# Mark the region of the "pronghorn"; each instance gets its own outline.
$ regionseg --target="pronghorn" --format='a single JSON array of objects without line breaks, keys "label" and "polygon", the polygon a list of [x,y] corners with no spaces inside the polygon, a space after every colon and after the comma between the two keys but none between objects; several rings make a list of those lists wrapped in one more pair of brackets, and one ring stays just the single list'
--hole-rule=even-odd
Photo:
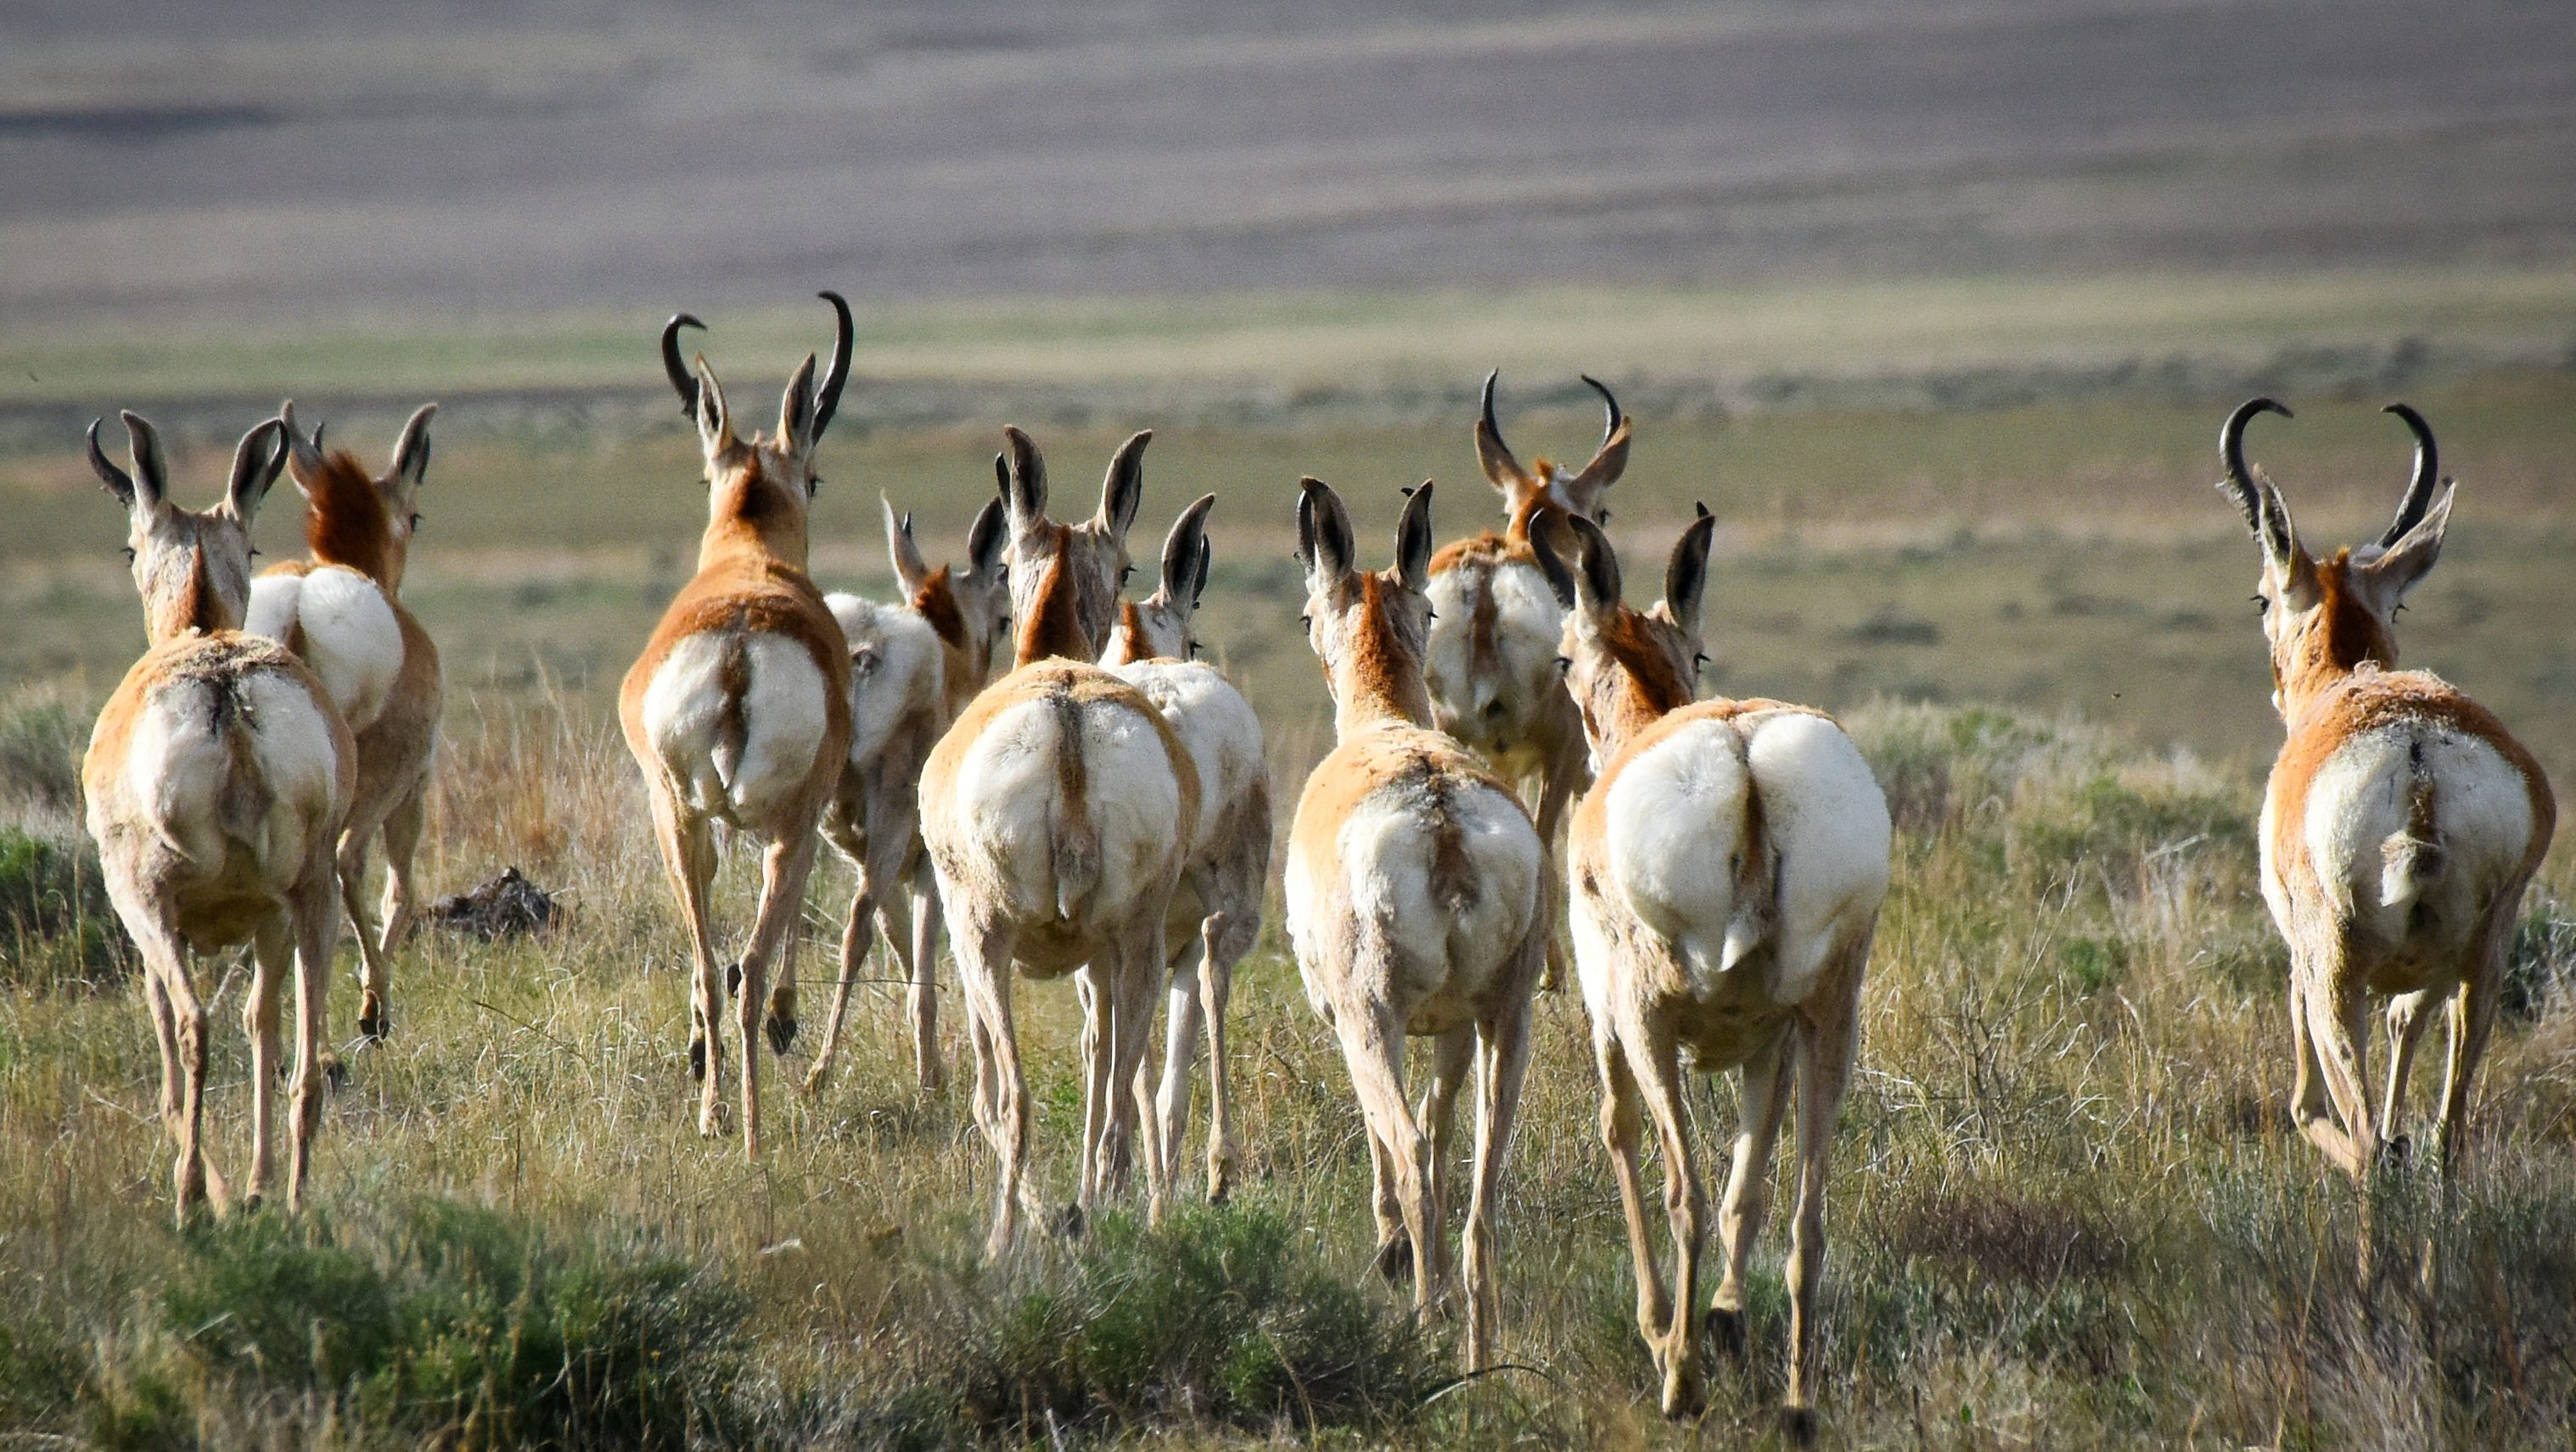
[{"label": "pronghorn", "polygon": [[251,1042],[252,1160],[245,1205],[264,1195],[272,1169],[271,1112],[277,1078],[279,994],[291,970],[297,987],[287,1203],[300,1204],[319,1118],[323,1012],[338,925],[334,847],[357,782],[356,745],[321,682],[279,642],[240,632],[249,590],[250,522],[285,461],[278,421],[263,422],[239,441],[224,502],[202,513],[171,504],[161,443],[146,420],[126,412],[133,473],[108,462],[90,426],[87,459],[104,485],[130,512],[129,558],[145,608],[149,647],[102,708],[82,768],[88,830],[99,845],[105,888],[145,963],[145,990],[161,1052],[163,1125],[176,1144],[175,1195],[182,1220],[203,1199],[224,1211],[230,1195],[203,1146],[202,1115],[207,1066],[207,1009],[189,976],[189,957],[250,940],[256,959],[243,1019]]},{"label": "pronghorn", "polygon": [[[429,423],[438,405],[421,406],[403,427],[386,474],[372,479],[350,451],[322,452],[319,436],[299,433],[291,399],[281,409],[291,477],[309,505],[306,528],[309,558],[276,564],[251,582],[245,630],[280,641],[307,663],[322,682],[355,738],[358,754],[357,790],[340,836],[338,869],[342,901],[358,942],[362,993],[356,1028],[363,1039],[376,1040],[388,1032],[389,959],[407,931],[413,906],[412,863],[424,822],[442,687],[439,657],[431,638],[399,599],[409,544],[420,518],[414,506],[430,459]],[[371,931],[362,897],[370,844],[381,831],[388,868],[378,931]]]},{"label": "pronghorn", "polygon": [[[683,313],[666,324],[662,346],[667,374],[697,426],[711,499],[696,574],[672,602],[620,689],[623,734],[646,779],[659,846],[690,933],[695,970],[691,1004],[691,1066],[701,1080],[700,1133],[721,1133],[719,1011],[725,990],[708,921],[708,894],[717,863],[711,825],[720,821],[765,842],[761,901],[739,968],[740,1110],[745,1157],[759,1152],[757,1020],[773,956],[792,966],[795,924],[815,850],[817,821],[841,776],[851,734],[848,643],[806,571],[809,509],[817,479],[810,461],[846,382],[853,326],[845,301],[827,292],[839,323],[832,360],[818,383],[810,353],[786,386],[776,436],[737,437],[720,383],[701,355],[692,374],[678,364],[677,331],[700,323]],[[795,1031],[793,1019],[773,1016],[767,1026],[773,1049],[783,1051]]]},{"label": "pronghorn", "polygon": [[[1587,518],[1569,522],[1577,553],[1572,570],[1542,537],[1535,553],[1565,611],[1566,689],[1581,711],[1598,775],[1574,812],[1569,845],[1570,921],[1603,1097],[1600,1128],[1615,1166],[1634,1264],[1638,1323],[1663,1378],[1662,1407],[1669,1416],[1695,1415],[1701,1404],[1699,1267],[1707,1203],[1692,1144],[1678,1053],[1702,1072],[1741,1071],[1743,1114],[1720,1212],[1726,1264],[1710,1310],[1729,1348],[1743,1351],[1744,1269],[1764,1216],[1772,1150],[1793,1083],[1798,1104],[1797,1192],[1786,1278],[1792,1311],[1785,1423],[1793,1438],[1811,1433],[1816,1293],[1822,1278],[1826,1178],[1834,1126],[1853,1064],[1860,987],[1890,869],[1891,822],[1883,796],[1861,754],[1829,716],[1772,700],[1693,700],[1703,586],[1714,521],[1704,509],[1671,552],[1663,601],[1643,614],[1623,606],[1619,567],[1605,535]],[[1669,1294],[1654,1256],[1639,1173],[1641,1097],[1661,1143],[1676,1278]]]},{"label": "pronghorn", "polygon": [[[1502,497],[1508,528],[1453,542],[1432,557],[1429,595],[1434,614],[1424,664],[1433,712],[1431,723],[1476,751],[1527,795],[1535,782],[1535,825],[1554,854],[1565,814],[1585,783],[1587,768],[1582,728],[1560,683],[1556,661],[1562,616],[1531,556],[1530,536],[1568,514],[1607,521],[1601,498],[1626,468],[1634,429],[1607,386],[1583,376],[1605,403],[1604,437],[1591,460],[1578,470],[1560,469],[1541,457],[1525,468],[1503,441],[1493,403],[1498,373],[1488,373],[1473,437],[1481,470]],[[1558,950],[1552,943],[1547,981],[1558,982]]]},{"label": "pronghorn", "polygon": [[[1134,435],[1112,459],[1096,516],[1078,527],[1048,520],[1045,466],[1027,435],[1009,428],[1005,477],[1016,668],[969,704],[931,753],[921,779],[921,830],[934,870],[976,1054],[976,1118],[1000,1162],[988,1256],[1003,1254],[1015,1239],[1025,1174],[1028,1108],[1012,1011],[1012,966],[1043,979],[1075,972],[1084,1013],[1085,1109],[1077,1199],[1068,1223],[1078,1227],[1124,1167],[1135,1114],[1131,1094],[1150,1039],[1154,993],[1165,979],[1165,916],[1188,850],[1179,825],[1197,820],[1200,784],[1187,749],[1147,696],[1093,663],[1106,642],[1128,560],[1124,540],[1142,497],[1141,455],[1151,433]],[[1150,1203],[1163,1199],[1157,1157],[1146,1157]]]},{"label": "pronghorn", "polygon": [[1147,1145],[1162,1158],[1164,1178],[1177,1184],[1180,1148],[1186,1133],[1196,1041],[1203,1022],[1210,1055],[1210,1123],[1207,1154],[1208,1198],[1219,1203],[1228,1197],[1237,1153],[1231,1130],[1231,1093],[1225,1054],[1225,1025],[1233,968],[1257,941],[1274,831],[1261,723],[1243,694],[1216,669],[1196,659],[1193,624],[1213,555],[1203,524],[1216,499],[1212,493],[1196,501],[1177,519],[1165,541],[1157,590],[1144,601],[1122,604],[1117,628],[1100,662],[1141,691],[1161,710],[1189,752],[1200,784],[1200,804],[1180,882],[1167,914],[1166,937],[1170,960],[1165,1066]]},{"label": "pronghorn", "polygon": [[[1334,702],[1337,745],[1309,774],[1294,818],[1284,879],[1287,920],[1310,1004],[1336,1031],[1368,1129],[1382,1273],[1413,1278],[1418,1313],[1446,1296],[1446,1159],[1456,1095],[1476,1064],[1479,1114],[1464,1242],[1467,1367],[1491,1363],[1499,1313],[1493,1220],[1530,1046],[1532,1004],[1553,917],[1544,846],[1519,798],[1456,740],[1435,730],[1421,668],[1429,619],[1430,483],[1413,490],[1398,527],[1394,568],[1369,574],[1358,569],[1350,519],[1337,495],[1319,480],[1305,478],[1298,503],[1299,555],[1307,576],[1306,623]],[[1404,1058],[1408,1035],[1434,1039],[1432,1078],[1419,1115],[1405,1103]]]},{"label": "pronghorn", "polygon": [[[858,880],[842,938],[839,973],[821,1041],[804,1086],[818,1092],[833,1064],[851,986],[879,925],[908,982],[918,1084],[925,1093],[938,1090],[944,1077],[937,1036],[935,958],[939,903],[919,834],[918,783],[927,752],[986,679],[1008,617],[1003,507],[998,499],[986,503],[970,530],[967,567],[929,570],[910,529],[910,519],[884,502],[889,551],[906,603],[884,604],[837,592],[824,597],[848,642],[853,729],[847,763],[822,821],[822,833],[858,868]],[[772,1015],[793,1017],[793,977],[782,974]]]},{"label": "pronghorn", "polygon": [[[2264,551],[2258,601],[2286,741],[2268,779],[2259,848],[2264,898],[2291,952],[2290,1015],[2297,1058],[2292,1111],[2301,1131],[2358,1181],[2365,1178],[2385,1147],[2398,1147],[2411,1057],[2437,1003],[2449,1006],[2449,1060],[2436,1136],[2445,1180],[2455,1165],[2472,1082],[2491,1030],[2521,898],[2553,835],[2555,803],[2539,765],[2490,712],[2427,671],[2397,671],[2393,618],[2405,595],[2436,563],[2455,487],[2439,477],[2437,445],[2422,417],[2401,403],[2389,405],[2416,437],[2415,468],[2392,523],[2375,542],[2319,560],[2303,548],[2278,488],[2244,464],[2242,432],[2256,413],[2289,411],[2266,397],[2239,406],[2221,429],[2224,481]],[[2366,1086],[2367,997],[2384,995],[2392,1058],[2382,1107],[2374,1119]]]}]

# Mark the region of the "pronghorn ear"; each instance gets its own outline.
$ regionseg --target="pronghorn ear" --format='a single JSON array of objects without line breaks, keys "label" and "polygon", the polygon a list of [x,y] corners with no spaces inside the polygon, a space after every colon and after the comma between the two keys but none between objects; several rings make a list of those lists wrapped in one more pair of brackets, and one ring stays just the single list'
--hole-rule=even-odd
[{"label": "pronghorn ear", "polygon": [[726,401],[719,382],[703,355],[698,355],[694,364],[697,393],[693,415],[705,454],[711,458],[734,446],[735,438]]},{"label": "pronghorn ear", "polygon": [[226,491],[226,505],[238,520],[247,527],[284,464],[287,447],[280,436],[285,426],[279,419],[270,419],[249,430],[238,443]]},{"label": "pronghorn ear", "polygon": [[133,411],[121,411],[120,416],[128,434],[130,459],[133,466],[134,506],[143,511],[157,511],[168,498],[168,476],[166,462],[157,432],[149,422]]},{"label": "pronghorn ear", "polygon": [[908,597],[918,590],[931,574],[913,536],[908,515],[900,515],[891,502],[881,494],[890,560],[903,590]]},{"label": "pronghorn ear", "polygon": [[1419,593],[1427,590],[1430,561],[1434,550],[1430,509],[1434,489],[1432,481],[1427,480],[1409,494],[1398,524],[1395,559],[1400,582],[1409,590]]},{"label": "pronghorn ear", "polygon": [[1700,512],[1675,545],[1668,563],[1663,600],[1673,623],[1694,636],[1698,633],[1709,557],[1716,521],[1703,504],[1698,506]]},{"label": "pronghorn ear", "polygon": [[1618,606],[1622,600],[1622,579],[1615,551],[1600,527],[1580,516],[1569,515],[1565,518],[1577,541],[1575,579],[1577,602],[1587,610]]},{"label": "pronghorn ear", "polygon": [[1529,532],[1529,540],[1534,560],[1561,610],[1571,611],[1577,606],[1577,590],[1574,576],[1550,539],[1555,530],[1546,527],[1546,516],[1540,516]]},{"label": "pronghorn ear", "polygon": [[816,414],[814,384],[816,356],[809,352],[788,382],[783,392],[777,438],[787,451],[801,458],[810,452],[814,442]]},{"label": "pronghorn ear", "polygon": [[2265,550],[2266,576],[2293,606],[2302,610],[2313,606],[2322,596],[2316,564],[2300,544],[2287,505],[2276,486],[2258,471],[2253,477],[2258,491],[2258,536]]},{"label": "pronghorn ear", "polygon": [[1308,476],[1301,479],[1298,512],[1299,539],[1298,554],[1308,573],[1310,591],[1320,590],[1344,580],[1355,568],[1355,545],[1350,520],[1337,494],[1324,481]]},{"label": "pronghorn ear", "polygon": [[1150,429],[1135,434],[1121,446],[1113,457],[1104,480],[1103,493],[1096,520],[1114,539],[1123,542],[1139,511],[1143,492],[1142,455],[1154,436]]},{"label": "pronghorn ear", "polygon": [[1189,611],[1194,614],[1202,598],[1209,579],[1213,553],[1213,543],[1203,538],[1198,552],[1197,567],[1189,594]]},{"label": "pronghorn ear", "polygon": [[1494,406],[1494,398],[1498,375],[1497,369],[1489,372],[1481,393],[1480,415],[1474,429],[1474,440],[1480,467],[1486,478],[1512,502],[1537,483],[1513,455],[1501,436]]},{"label": "pronghorn ear", "polygon": [[388,473],[379,484],[387,489],[405,494],[415,491],[424,483],[431,455],[431,442],[427,427],[439,409],[435,402],[423,405],[410,416],[399,436]]},{"label": "pronghorn ear", "polygon": [[2437,561],[2456,489],[2455,481],[2446,480],[2440,493],[2422,515],[2394,544],[2362,569],[2375,605],[2384,616],[2392,611]]},{"label": "pronghorn ear", "polygon": [[1193,502],[1175,521],[1164,543],[1160,565],[1160,591],[1168,605],[1185,612],[1195,606],[1197,591],[1204,578],[1205,520],[1217,498],[1212,492]]},{"label": "pronghorn ear", "polygon": [[1044,520],[1048,501],[1048,486],[1043,459],[1033,441],[1016,426],[1004,427],[1007,459],[1001,473],[1002,495],[1006,503],[1011,532],[1015,537]]},{"label": "pronghorn ear", "polygon": [[1003,503],[999,498],[985,502],[970,530],[967,546],[970,572],[980,578],[999,567],[1008,542],[1006,511]]},{"label": "pronghorn ear", "polygon": [[321,446],[322,426],[317,424],[309,436],[299,427],[296,417],[294,400],[282,400],[278,417],[284,437],[283,441],[296,487],[309,498],[325,467],[325,458]]}]

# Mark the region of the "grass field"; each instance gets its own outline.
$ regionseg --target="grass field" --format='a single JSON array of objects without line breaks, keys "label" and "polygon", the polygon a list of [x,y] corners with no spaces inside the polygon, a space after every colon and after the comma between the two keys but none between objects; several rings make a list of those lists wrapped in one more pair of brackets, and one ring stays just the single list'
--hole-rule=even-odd
[{"label": "grass field", "polygon": [[[866,987],[838,1084],[809,1104],[781,1088],[764,1165],[694,1135],[684,1055],[683,947],[609,709],[614,683],[687,568],[704,498],[633,318],[517,335],[467,327],[242,341],[12,333],[0,418],[0,1000],[0,1429],[111,1447],[959,1444],[1737,1446],[1767,1437],[1786,1319],[1775,1243],[1758,1260],[1751,1367],[1720,1377],[1705,1424],[1674,1429],[1654,1413],[1577,1002],[1547,998],[1502,1227],[1506,1371],[1453,1383],[1449,1322],[1414,1331],[1370,1274],[1366,1160],[1340,1057],[1304,1005],[1275,915],[1237,985],[1235,1043],[1248,1187],[1234,1205],[976,1266],[991,1166],[959,1094],[916,1100],[891,991]],[[1262,710],[1284,801],[1329,730],[1318,670],[1298,636],[1287,510],[1300,472],[1340,485],[1380,553],[1402,484],[1437,477],[1444,538],[1492,521],[1466,438],[1476,372],[1504,362],[1507,431],[1523,456],[1587,451],[1599,424],[1570,374],[1615,338],[1640,442],[1611,507],[1636,580],[1700,499],[1724,518],[1709,596],[1712,690],[1805,698],[1845,713],[1897,811],[1896,880],[1865,997],[1863,1064],[1836,1154],[1822,1404],[1827,1445],[1865,1447],[2563,1447],[2576,1401],[2576,880],[2561,849],[2527,907],[2512,1016],[2488,1065],[2459,1208],[2437,1225],[2422,1179],[2390,1189],[2379,1220],[2397,1266],[2436,1235],[2440,1294],[2353,1279],[2354,1196],[2287,1127],[2282,952],[2255,893],[2252,814],[2273,742],[2247,540],[2210,483],[2216,418],[2240,387],[2280,388],[2301,417],[2261,424],[2253,447],[2319,536],[2375,535],[2405,475],[2404,431],[2372,411],[2395,385],[2432,417],[2463,490],[2448,550],[2400,626],[2409,653],[2493,704],[2564,782],[2576,769],[2576,650],[2555,611],[2576,529],[2564,483],[2576,389],[2557,357],[2576,317],[2564,279],[2483,288],[2465,274],[2410,321],[2369,284],[2162,299],[2141,279],[2072,286],[2022,306],[1991,283],[1924,285],[1877,297],[1843,293],[1530,294],[1460,341],[1475,298],[1208,304],[1056,305],[1036,331],[998,305],[875,314],[818,506],[816,571],[829,587],[884,588],[878,492],[915,511],[934,554],[959,547],[1004,416],[1036,427],[1070,511],[1126,428],[1155,422],[1143,537],[1204,489],[1220,493],[1206,634]],[[207,494],[261,398],[302,387],[359,448],[382,448],[401,407],[495,366],[494,387],[450,402],[405,594],[440,641],[452,688],[425,877],[447,893],[513,864],[567,897],[571,919],[549,938],[489,944],[426,930],[397,957],[393,1040],[359,1053],[326,1115],[313,1217],[171,1231],[148,1026],[80,861],[69,760],[142,637],[114,514],[77,459],[77,421],[130,398],[180,419],[182,495]],[[1068,994],[1025,988],[1043,1192],[1066,1197],[1079,1118]],[[718,320],[710,350],[741,399],[818,337],[804,312]],[[223,1034],[211,1110],[227,1166],[239,1158],[245,1053]],[[819,872],[804,936],[807,985],[826,974],[847,869]],[[272,558],[296,549],[293,498],[276,496],[259,531]],[[744,923],[750,862],[728,863],[723,920]],[[2252,320],[2213,351],[2187,344],[2219,315]],[[1095,364],[1114,407],[1075,398]],[[1744,330],[1692,343],[1694,319]]]}]

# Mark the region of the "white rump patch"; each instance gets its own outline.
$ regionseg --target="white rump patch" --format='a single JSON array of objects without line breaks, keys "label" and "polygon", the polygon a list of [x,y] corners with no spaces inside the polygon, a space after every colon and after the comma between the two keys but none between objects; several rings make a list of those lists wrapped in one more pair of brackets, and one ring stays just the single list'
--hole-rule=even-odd
[{"label": "white rump patch", "polygon": [[1194,661],[1154,660],[1107,668],[1143,693],[1172,726],[1192,760],[1201,789],[1199,818],[1190,842],[1195,852],[1209,849],[1229,807],[1243,799],[1266,769],[1263,738],[1258,717],[1240,691],[1213,667]]},{"label": "white rump patch", "polygon": [[[712,632],[686,637],[672,649],[652,678],[643,703],[644,733],[694,809],[744,827],[761,827],[796,797],[812,770],[828,724],[827,685],[821,669],[801,643],[790,637],[760,633],[738,638]],[[739,699],[729,699],[724,684],[726,655],[733,649],[742,650],[745,687]]]},{"label": "white rump patch", "polygon": [[[338,765],[329,721],[300,682],[272,672],[257,672],[243,679],[232,691],[241,713],[230,717],[233,729],[250,731],[249,769],[256,779],[236,781],[234,751],[215,726],[216,687],[199,679],[177,682],[155,693],[137,716],[124,765],[125,787],[153,820],[164,839],[197,866],[212,872],[226,861],[231,847],[248,848],[263,882],[281,889],[301,876],[314,830],[327,830],[340,813]],[[226,820],[233,803],[262,803],[267,808],[248,820]]]},{"label": "white rump patch", "polygon": [[1544,850],[1520,803],[1491,787],[1455,788],[1448,820],[1460,831],[1472,891],[1454,905],[1435,891],[1433,872],[1440,822],[1413,788],[1380,789],[1352,808],[1336,838],[1353,915],[1372,925],[1395,956],[1397,1001],[1416,1001],[1436,993],[1473,994],[1511,958],[1528,931],[1535,907]]},{"label": "white rump patch", "polygon": [[[2315,871],[2334,909],[2368,928],[2382,943],[2394,944],[2419,935],[2418,919],[2438,927],[2441,943],[2464,943],[2506,876],[2517,870],[2534,828],[2528,790],[2519,772],[2488,741],[2431,723],[2402,721],[2356,735],[2334,751],[2320,766],[2308,789],[2304,832]],[[2413,755],[2419,737],[2423,753],[2421,771],[2432,780],[2435,853],[2424,854],[2425,878],[2405,881],[2397,902],[2384,901],[2391,839],[2406,835],[2417,770]]]},{"label": "white rump patch", "polygon": [[363,574],[338,566],[319,566],[301,575],[270,575],[253,578],[245,630],[285,643],[298,625],[304,634],[302,656],[353,731],[363,731],[383,713],[406,657],[399,622],[380,585]]},{"label": "white rump patch", "polygon": [[1504,744],[1516,750],[1526,742],[1538,707],[1563,688],[1556,664],[1562,638],[1563,614],[1535,565],[1513,562],[1493,566],[1490,577],[1495,607],[1496,658],[1485,673],[1475,671],[1472,642],[1475,607],[1466,584],[1479,567],[1463,566],[1434,575],[1427,590],[1434,616],[1429,628],[1425,664],[1426,680],[1441,726],[1469,745],[1489,752]]},{"label": "white rump patch", "polygon": [[850,699],[853,717],[849,761],[863,767],[877,759],[897,725],[914,712],[937,707],[944,695],[944,652],[935,630],[913,610],[835,592],[824,599],[839,625],[851,655]]}]

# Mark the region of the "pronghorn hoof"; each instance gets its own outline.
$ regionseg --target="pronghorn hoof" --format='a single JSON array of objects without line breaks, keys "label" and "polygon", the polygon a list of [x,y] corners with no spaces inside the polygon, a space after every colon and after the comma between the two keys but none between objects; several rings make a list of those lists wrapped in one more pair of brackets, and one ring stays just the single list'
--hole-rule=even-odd
[{"label": "pronghorn hoof", "polygon": [[771,1015],[765,1021],[766,1036],[774,1053],[782,1056],[788,1053],[799,1028],[798,1021],[792,1016]]},{"label": "pronghorn hoof", "polygon": [[382,1041],[389,1035],[389,1022],[381,1006],[371,1006],[363,1008],[356,1022],[356,1029],[360,1039],[370,1044]]},{"label": "pronghorn hoof", "polygon": [[694,1081],[703,1081],[706,1074],[706,1045],[702,1039],[692,1039],[688,1052],[690,1077]]},{"label": "pronghorn hoof", "polygon": [[1707,1314],[1706,1335],[1718,1351],[1738,1363],[1746,1361],[1749,1355],[1748,1339],[1742,1311],[1713,1308]]},{"label": "pronghorn hoof", "polygon": [[1783,1441],[1792,1446],[1803,1447],[1814,1444],[1817,1431],[1817,1419],[1812,1407],[1782,1407],[1779,1420]]},{"label": "pronghorn hoof", "polygon": [[1070,1240],[1082,1238],[1086,1228],[1086,1212],[1077,1204],[1071,1204],[1064,1207],[1056,1219],[1054,1230],[1059,1237]]},{"label": "pronghorn hoof", "polygon": [[1207,1202],[1212,1206],[1224,1206],[1230,1202],[1232,1191],[1230,1180],[1222,1175],[1211,1174],[1207,1196]]},{"label": "pronghorn hoof", "polygon": [[1662,1400],[1662,1414],[1669,1420],[1677,1422],[1695,1421],[1703,1415],[1705,1410],[1705,1398],[1695,1389],[1684,1393],[1668,1388]]},{"label": "pronghorn hoof", "polygon": [[1382,1279],[1391,1285],[1404,1285],[1412,1280],[1414,1268],[1412,1247],[1408,1235],[1399,1234],[1380,1245],[1374,1259],[1375,1268]]},{"label": "pronghorn hoof", "polygon": [[325,1053],[320,1058],[320,1072],[324,1083],[332,1090],[337,1090],[345,1086],[348,1076],[346,1065],[335,1055]]},{"label": "pronghorn hoof", "polygon": [[726,997],[731,998],[738,996],[742,977],[741,963],[737,961],[727,965],[726,972]]},{"label": "pronghorn hoof", "polygon": [[2403,1172],[2410,1168],[2412,1163],[2412,1145],[2410,1136],[2398,1135],[2389,1138],[2382,1143],[2379,1156],[2381,1168],[2393,1172]]}]

